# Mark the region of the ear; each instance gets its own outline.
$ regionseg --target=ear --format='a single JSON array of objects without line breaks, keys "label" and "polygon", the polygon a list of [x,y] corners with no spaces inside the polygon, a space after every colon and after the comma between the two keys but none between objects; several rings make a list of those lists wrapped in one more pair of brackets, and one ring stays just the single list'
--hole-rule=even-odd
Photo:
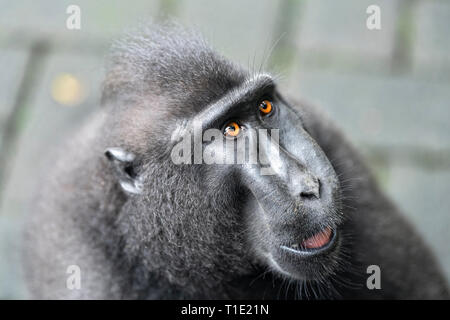
[{"label": "ear", "polygon": [[137,176],[134,170],[133,163],[135,159],[135,154],[126,151],[121,148],[113,147],[114,148],[109,148],[105,151],[105,155],[115,168],[116,174],[120,185],[125,192],[133,194],[140,194],[143,190],[143,186],[140,180],[139,176]]}]

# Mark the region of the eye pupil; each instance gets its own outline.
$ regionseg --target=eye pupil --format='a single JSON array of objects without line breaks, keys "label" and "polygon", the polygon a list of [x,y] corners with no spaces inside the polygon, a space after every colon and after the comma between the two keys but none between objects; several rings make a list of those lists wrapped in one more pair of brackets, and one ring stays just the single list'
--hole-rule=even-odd
[{"label": "eye pupil", "polygon": [[229,123],[225,126],[224,134],[228,136],[235,137],[239,134],[240,130],[240,126],[235,122],[234,121]]},{"label": "eye pupil", "polygon": [[272,112],[272,103],[268,100],[264,100],[260,103],[259,108],[260,112],[264,115],[266,115]]}]

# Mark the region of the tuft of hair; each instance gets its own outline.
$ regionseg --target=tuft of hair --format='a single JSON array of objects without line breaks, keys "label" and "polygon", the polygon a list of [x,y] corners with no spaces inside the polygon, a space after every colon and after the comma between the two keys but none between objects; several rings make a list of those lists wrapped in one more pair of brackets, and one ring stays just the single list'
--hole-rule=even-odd
[{"label": "tuft of hair", "polygon": [[103,84],[102,104],[106,104],[121,101],[136,101],[147,95],[163,97],[167,101],[181,102],[200,107],[220,97],[226,91],[238,86],[245,80],[246,72],[215,52],[198,32],[184,27],[174,22],[167,22],[160,24],[147,23],[125,33],[123,37],[113,43],[109,58],[105,80]]}]

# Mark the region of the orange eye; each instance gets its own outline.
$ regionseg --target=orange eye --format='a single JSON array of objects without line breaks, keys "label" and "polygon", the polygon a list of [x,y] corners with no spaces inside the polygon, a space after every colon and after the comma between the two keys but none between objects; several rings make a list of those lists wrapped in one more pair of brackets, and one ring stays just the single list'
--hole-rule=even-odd
[{"label": "orange eye", "polygon": [[260,111],[263,115],[267,115],[271,113],[272,111],[272,103],[268,100],[264,100],[260,103],[259,108]]},{"label": "orange eye", "polygon": [[227,136],[231,137],[235,137],[239,135],[241,129],[239,125],[236,122],[232,121],[225,126],[224,133]]}]

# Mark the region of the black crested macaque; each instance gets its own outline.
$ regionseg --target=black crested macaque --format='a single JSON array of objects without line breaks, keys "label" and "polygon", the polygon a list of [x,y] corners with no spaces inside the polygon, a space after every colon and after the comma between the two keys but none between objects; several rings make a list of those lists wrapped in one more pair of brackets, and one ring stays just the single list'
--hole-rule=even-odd
[{"label": "black crested macaque", "polygon": [[[265,73],[253,73],[235,65],[211,49],[200,36],[177,25],[167,23],[160,26],[149,25],[115,43],[111,53],[102,95],[102,107],[74,137],[68,141],[58,158],[53,160],[44,180],[26,228],[25,267],[31,296],[35,298],[80,299],[278,299],[420,299],[449,298],[446,281],[432,253],[420,236],[380,191],[362,160],[332,123],[313,106],[284,97],[272,77]],[[196,125],[200,132],[200,140],[195,138]],[[242,159],[242,145],[247,154]]]}]

